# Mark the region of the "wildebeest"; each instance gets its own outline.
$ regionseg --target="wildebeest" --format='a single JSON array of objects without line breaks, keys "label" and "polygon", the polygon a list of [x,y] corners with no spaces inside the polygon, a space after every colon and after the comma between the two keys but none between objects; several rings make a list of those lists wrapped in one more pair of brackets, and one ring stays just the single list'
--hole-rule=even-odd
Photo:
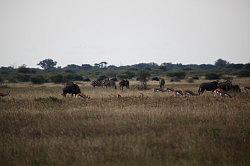
[{"label": "wildebeest", "polygon": [[205,89],[207,91],[212,91],[212,92],[216,89],[218,88],[218,82],[216,81],[211,81],[213,82],[202,83],[199,87],[198,93],[199,95],[204,93]]},{"label": "wildebeest", "polygon": [[125,88],[129,89],[129,81],[126,79],[124,79],[119,82],[119,86],[123,91],[123,87],[127,87]]},{"label": "wildebeest", "polygon": [[71,94],[71,96],[75,95],[76,96],[81,93],[81,91],[78,85],[72,82],[68,82],[70,83],[66,83],[65,87],[63,89],[63,93],[62,94],[65,98],[67,94]]},{"label": "wildebeest", "polygon": [[160,88],[163,88],[165,84],[165,80],[164,79],[160,79],[159,84]]},{"label": "wildebeest", "polygon": [[217,87],[224,90],[225,91],[229,91],[232,87],[233,86],[231,81],[230,80],[226,80],[228,81],[218,83]]},{"label": "wildebeest", "polygon": [[102,82],[102,86],[107,87],[105,88],[110,87],[114,87],[116,89],[117,88],[116,83],[116,82],[107,78],[108,79],[103,80]]}]

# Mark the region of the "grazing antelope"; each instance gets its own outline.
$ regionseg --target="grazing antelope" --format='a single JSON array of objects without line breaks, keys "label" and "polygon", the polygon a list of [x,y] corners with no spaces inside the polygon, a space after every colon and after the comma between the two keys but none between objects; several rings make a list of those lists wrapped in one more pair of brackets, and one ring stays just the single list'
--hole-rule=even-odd
[{"label": "grazing antelope", "polygon": [[214,92],[214,96],[228,97],[232,98],[231,97],[231,95],[229,94],[224,90],[220,88],[216,88],[218,89],[214,90],[213,94]]},{"label": "grazing antelope", "polygon": [[174,93],[174,89],[172,88],[166,88],[166,92],[172,93],[173,91]]},{"label": "grazing antelope", "polygon": [[10,91],[6,92],[8,93],[1,93],[0,91],[0,97],[10,96]]},{"label": "grazing antelope", "polygon": [[119,98],[123,97],[119,94],[116,96]]},{"label": "grazing antelope", "polygon": [[181,90],[174,90],[173,92],[174,96],[178,97],[179,96],[183,96],[183,91]]},{"label": "grazing antelope", "polygon": [[82,93],[78,94],[78,96],[84,99],[90,99],[90,96],[83,94],[85,93]]},{"label": "grazing antelope", "polygon": [[199,95],[190,90],[184,90],[182,92],[184,97],[185,96],[196,96]]},{"label": "grazing antelope", "polygon": [[168,91],[162,88],[154,88],[154,92],[165,92]]}]

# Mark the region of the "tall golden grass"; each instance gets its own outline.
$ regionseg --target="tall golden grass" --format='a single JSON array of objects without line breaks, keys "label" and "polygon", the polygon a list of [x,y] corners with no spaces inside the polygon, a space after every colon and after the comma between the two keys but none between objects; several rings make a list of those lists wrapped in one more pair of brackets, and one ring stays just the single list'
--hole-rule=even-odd
[{"label": "tall golden grass", "polygon": [[[15,84],[10,85],[11,97],[0,99],[0,165],[250,165],[250,94],[233,94],[232,98],[215,97],[208,92],[202,96],[190,97],[178,97],[165,93],[155,93],[151,90],[140,92],[134,88],[121,92],[120,90],[97,88],[93,89],[88,84],[81,84],[81,90],[92,98],[86,100],[68,97],[64,98],[60,95],[62,85],[50,85],[35,86],[26,84],[20,85]],[[197,84],[189,84],[179,83],[166,85],[179,89],[188,89],[197,90]],[[242,81],[242,84],[247,85],[248,81]],[[151,88],[158,85],[150,84]],[[117,99],[117,94],[123,96]],[[0,89],[2,92],[7,89]]]}]

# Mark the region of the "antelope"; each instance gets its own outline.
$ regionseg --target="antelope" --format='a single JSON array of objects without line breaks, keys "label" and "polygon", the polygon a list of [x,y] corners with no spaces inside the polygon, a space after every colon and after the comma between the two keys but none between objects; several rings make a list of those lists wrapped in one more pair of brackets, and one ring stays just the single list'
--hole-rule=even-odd
[{"label": "antelope", "polygon": [[119,98],[123,97],[119,94],[116,96]]},{"label": "antelope", "polygon": [[170,88],[166,88],[166,91],[170,93],[174,92],[174,89]]},{"label": "antelope", "polygon": [[78,94],[78,96],[84,99],[90,99],[90,96],[83,94],[85,93],[82,93]]},{"label": "antelope", "polygon": [[6,92],[8,93],[1,93],[0,91],[0,97],[10,96],[10,91]]},{"label": "antelope", "polygon": [[227,93],[227,92],[220,88],[216,88],[218,89],[214,90],[213,94],[214,92],[214,96],[228,97],[232,98],[231,97],[231,95]]},{"label": "antelope", "polygon": [[174,96],[178,97],[179,96],[184,96],[183,91],[181,90],[174,90],[173,92]]},{"label": "antelope", "polygon": [[168,91],[162,88],[154,88],[154,92],[160,92],[158,91],[163,92],[164,92]]},{"label": "antelope", "polygon": [[182,92],[184,96],[196,96],[199,95],[190,90],[183,90]]}]

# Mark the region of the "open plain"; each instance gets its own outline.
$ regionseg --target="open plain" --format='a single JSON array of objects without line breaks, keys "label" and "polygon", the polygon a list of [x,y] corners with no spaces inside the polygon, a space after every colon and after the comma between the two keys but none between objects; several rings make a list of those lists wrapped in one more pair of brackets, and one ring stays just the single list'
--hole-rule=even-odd
[{"label": "open plain", "polygon": [[[123,91],[109,88],[93,88],[87,83],[80,83],[78,83],[83,93],[89,95],[90,99],[73,98],[69,96],[65,98],[61,95],[63,85],[53,84],[34,85],[30,84],[9,84],[0,88],[1,91],[11,90],[11,95],[0,99],[0,165],[146,165],[250,165],[250,94],[244,93],[232,94],[232,98],[215,97],[209,91],[201,96],[185,97],[176,97],[169,93],[153,92],[153,88],[158,86],[157,82],[149,82],[150,90],[140,91],[136,89],[136,82],[132,83],[132,87]],[[199,82],[191,83],[180,82],[175,84],[169,82],[164,86],[180,89],[198,90]],[[250,84],[250,79],[237,79],[233,81],[242,87]],[[122,97],[117,97],[118,93]]]}]

